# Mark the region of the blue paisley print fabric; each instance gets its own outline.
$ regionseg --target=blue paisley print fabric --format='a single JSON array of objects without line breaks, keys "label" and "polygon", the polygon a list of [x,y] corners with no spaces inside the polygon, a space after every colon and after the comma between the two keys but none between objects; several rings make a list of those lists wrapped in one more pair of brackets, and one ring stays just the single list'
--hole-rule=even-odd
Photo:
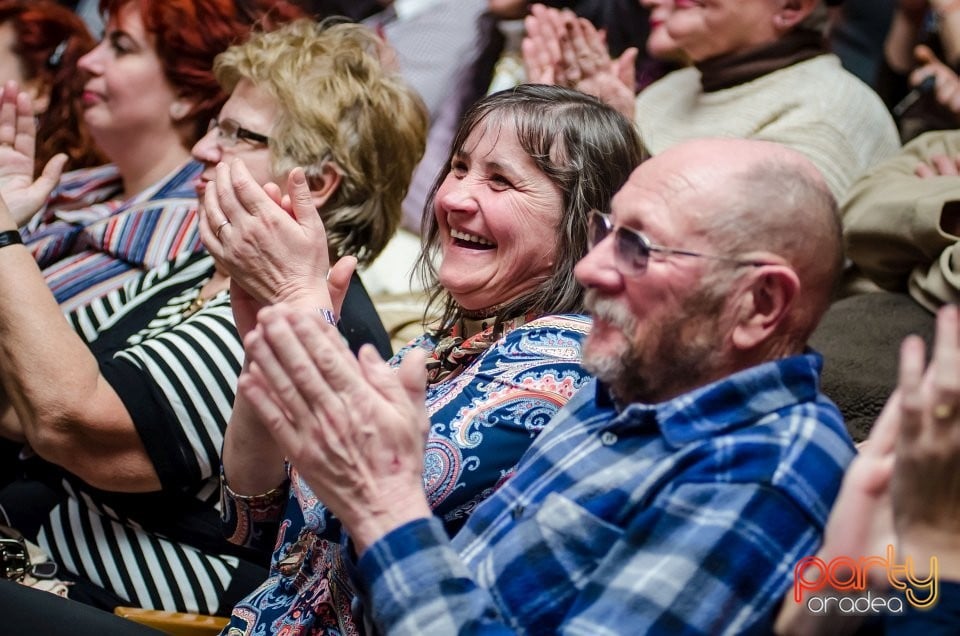
[{"label": "blue paisley print fabric", "polygon": [[[581,365],[582,345],[591,325],[587,316],[557,315],[538,318],[511,330],[453,378],[429,386],[425,400],[432,425],[425,453],[424,485],[431,506],[452,537],[475,508],[511,476],[520,457],[552,417],[589,378]],[[357,600],[349,572],[353,565],[344,556],[345,541],[338,524],[292,467],[285,508],[274,548],[269,578],[234,609],[226,634],[277,634],[282,636],[362,633]],[[426,334],[404,347],[389,362],[395,367],[415,347],[431,352],[438,342]],[[247,536],[259,536],[253,527],[264,520],[263,512],[247,505],[237,507],[248,517],[239,524],[251,530]]]}]

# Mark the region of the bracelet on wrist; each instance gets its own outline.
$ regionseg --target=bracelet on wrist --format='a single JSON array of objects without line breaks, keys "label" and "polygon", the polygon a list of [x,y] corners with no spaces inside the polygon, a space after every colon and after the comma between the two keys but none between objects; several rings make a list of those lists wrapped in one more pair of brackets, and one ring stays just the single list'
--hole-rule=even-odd
[{"label": "bracelet on wrist", "polygon": [[6,231],[0,232],[0,248],[12,245],[23,244],[23,241],[20,232],[17,230],[10,230]]}]

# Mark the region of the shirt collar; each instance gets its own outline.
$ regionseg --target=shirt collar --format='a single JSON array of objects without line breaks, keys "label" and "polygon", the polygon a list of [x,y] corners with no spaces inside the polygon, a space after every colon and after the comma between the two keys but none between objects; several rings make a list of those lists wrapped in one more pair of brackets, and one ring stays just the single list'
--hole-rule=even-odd
[{"label": "shirt collar", "polygon": [[804,353],[755,366],[667,401],[655,404],[632,403],[623,408],[615,402],[606,386],[598,381],[596,399],[598,407],[616,407],[618,414],[610,423],[611,427],[640,427],[655,423],[668,445],[677,448],[692,442],[712,437],[750,425],[763,417],[796,404],[814,400],[819,392],[819,379],[823,358],[811,349]]}]

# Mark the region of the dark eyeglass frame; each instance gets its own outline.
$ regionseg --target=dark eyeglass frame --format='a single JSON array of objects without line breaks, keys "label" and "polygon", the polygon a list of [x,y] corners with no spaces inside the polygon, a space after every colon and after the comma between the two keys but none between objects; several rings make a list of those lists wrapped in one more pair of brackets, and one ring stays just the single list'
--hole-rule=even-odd
[{"label": "dark eyeglass frame", "polygon": [[656,253],[688,256],[732,263],[741,266],[768,266],[770,262],[742,259],[731,257],[707,254],[695,251],[656,245],[642,232],[625,226],[614,226],[609,215],[595,209],[590,211],[588,223],[588,247],[592,249],[610,235],[614,235],[614,252],[617,265],[623,274],[641,274],[646,271],[651,253]]},{"label": "dark eyeglass frame", "polygon": [[270,140],[268,136],[255,132],[241,126],[235,121],[229,118],[221,120],[217,118],[211,118],[207,131],[208,133],[215,128],[219,130],[218,140],[225,147],[232,147],[236,145],[239,140],[244,140],[254,143],[268,145]]}]

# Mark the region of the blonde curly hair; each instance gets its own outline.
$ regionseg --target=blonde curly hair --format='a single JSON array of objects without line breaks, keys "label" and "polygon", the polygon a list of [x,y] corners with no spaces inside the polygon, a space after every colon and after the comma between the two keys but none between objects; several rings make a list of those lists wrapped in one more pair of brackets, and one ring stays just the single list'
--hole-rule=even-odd
[{"label": "blonde curly hair", "polygon": [[383,44],[373,32],[361,25],[334,20],[298,20],[274,31],[254,34],[247,42],[229,48],[215,59],[214,73],[225,90],[232,91],[243,78],[276,99],[279,114],[268,136],[274,174],[286,174],[296,166],[304,167],[308,181],[319,177],[325,164],[333,163],[342,176],[339,187],[320,212],[325,224],[332,257],[355,255],[362,266],[378,256],[399,225],[402,205],[413,171],[424,151],[428,120],[427,111],[418,94],[381,61]]}]

